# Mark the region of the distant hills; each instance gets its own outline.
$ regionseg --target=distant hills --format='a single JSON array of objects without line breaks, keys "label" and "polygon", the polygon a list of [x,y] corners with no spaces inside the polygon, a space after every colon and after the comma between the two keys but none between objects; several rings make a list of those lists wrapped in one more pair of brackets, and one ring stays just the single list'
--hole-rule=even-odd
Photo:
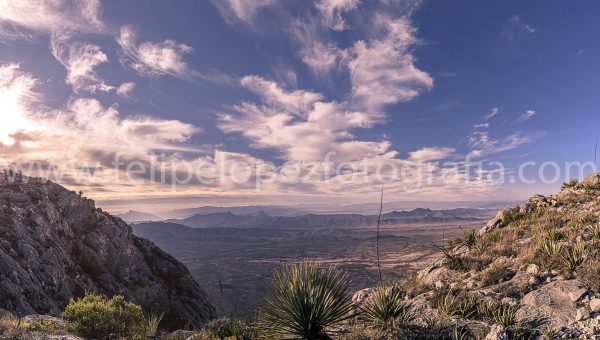
[{"label": "distant hills", "polygon": [[[228,211],[204,214],[199,214],[183,219],[171,219],[164,222],[195,228],[271,228],[275,229],[286,228],[339,228],[355,226],[367,226],[376,224],[378,215],[344,214],[309,214],[294,216],[272,216],[262,211],[255,214],[241,215]],[[463,208],[446,210],[435,210],[420,208],[409,211],[393,211],[382,215],[381,224],[422,223],[452,221],[473,221],[487,219],[497,211],[489,209],[467,209]]]},{"label": "distant hills", "polygon": [[[370,215],[376,214],[379,209],[379,203],[359,203],[361,204],[339,205],[306,204],[291,206],[265,205],[232,206],[226,207],[208,206],[160,211],[145,212],[132,210],[117,216],[130,223],[141,222],[187,219],[197,215],[205,215],[221,213],[230,213],[243,216],[265,214],[272,216],[285,216],[290,217],[304,215],[345,215],[349,214]],[[410,202],[399,201],[384,203],[384,212],[401,211],[411,211],[426,208],[438,211],[447,211],[459,209],[490,209],[497,210],[514,206],[520,203],[516,201],[474,202],[466,201],[444,202],[432,202],[416,201]]]}]

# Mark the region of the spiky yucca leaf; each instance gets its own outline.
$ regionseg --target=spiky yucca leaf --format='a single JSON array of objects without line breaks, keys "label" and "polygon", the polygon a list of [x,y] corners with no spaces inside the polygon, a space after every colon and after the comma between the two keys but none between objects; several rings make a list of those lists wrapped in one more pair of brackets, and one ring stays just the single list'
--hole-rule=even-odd
[{"label": "spiky yucca leaf", "polygon": [[335,333],[334,327],[338,326],[344,321],[352,317],[352,309],[351,298],[347,293],[349,282],[348,277],[340,271],[332,268],[322,269],[311,263],[303,263],[285,267],[274,274],[273,291],[271,296],[267,299],[261,314],[261,327],[264,332],[273,338],[294,339],[330,339]]},{"label": "spiky yucca leaf", "polygon": [[410,309],[410,305],[403,300],[404,296],[403,290],[397,285],[384,286],[384,285],[377,288],[374,293],[361,307],[363,317],[370,326],[386,331],[397,331],[404,327],[412,318],[412,313]]}]

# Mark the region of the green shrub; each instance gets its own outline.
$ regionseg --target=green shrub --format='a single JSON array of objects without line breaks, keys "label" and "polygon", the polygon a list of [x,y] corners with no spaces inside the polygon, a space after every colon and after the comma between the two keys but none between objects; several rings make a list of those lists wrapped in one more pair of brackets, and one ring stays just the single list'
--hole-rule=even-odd
[{"label": "green shrub", "polygon": [[106,339],[112,334],[122,337],[133,338],[141,333],[144,328],[144,317],[140,306],[131,303],[124,300],[123,296],[115,295],[109,300],[102,296],[90,292],[86,292],[85,297],[78,299],[72,299],[65,309],[61,316],[66,323],[68,329],[85,338]]},{"label": "green shrub", "polygon": [[326,270],[320,269],[315,264],[303,263],[285,267],[274,274],[273,292],[266,302],[261,314],[261,327],[265,333],[272,337],[278,338],[311,339],[328,339],[336,332],[331,329],[344,321],[352,317],[352,309],[351,298],[347,293],[349,282],[347,276],[340,271],[331,268]]},{"label": "green shrub", "polygon": [[397,285],[381,286],[377,288],[372,296],[361,306],[362,316],[366,322],[372,327],[386,331],[394,332],[406,327],[408,323],[412,320],[412,315],[409,304],[404,301],[404,291]]},{"label": "green shrub", "polygon": [[513,207],[515,208],[511,208],[504,211],[504,216],[503,223],[506,227],[507,226],[520,220],[525,216],[521,213],[519,207]]}]

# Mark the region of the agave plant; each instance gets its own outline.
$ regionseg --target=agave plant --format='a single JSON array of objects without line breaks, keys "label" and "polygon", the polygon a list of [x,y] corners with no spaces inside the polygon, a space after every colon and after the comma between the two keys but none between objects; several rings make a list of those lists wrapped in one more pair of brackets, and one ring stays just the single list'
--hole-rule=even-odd
[{"label": "agave plant", "polygon": [[558,237],[556,237],[554,233],[549,233],[548,235],[543,241],[541,248],[543,252],[544,253],[550,257],[552,257],[562,252],[563,246]]},{"label": "agave plant", "polygon": [[581,242],[576,244],[572,247],[567,250],[564,255],[562,255],[563,262],[566,268],[572,271],[576,269],[584,263],[585,257],[585,243]]},{"label": "agave plant", "polygon": [[397,285],[381,286],[377,288],[372,296],[361,306],[362,315],[366,322],[373,327],[386,331],[394,332],[404,327],[412,318],[412,313],[410,309],[410,305],[403,300],[404,296],[403,290]]},{"label": "agave plant", "polygon": [[329,339],[336,333],[335,329],[344,321],[352,317],[352,309],[351,298],[347,293],[349,281],[345,274],[332,268],[322,270],[312,263],[303,263],[284,267],[279,271],[275,271],[272,295],[266,300],[265,305],[261,312],[261,327],[264,333],[273,338],[284,338],[320,340]]}]

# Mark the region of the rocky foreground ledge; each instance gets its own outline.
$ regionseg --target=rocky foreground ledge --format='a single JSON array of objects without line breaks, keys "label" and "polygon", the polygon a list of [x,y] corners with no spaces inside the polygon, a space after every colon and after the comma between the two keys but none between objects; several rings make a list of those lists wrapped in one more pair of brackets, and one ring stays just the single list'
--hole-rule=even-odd
[{"label": "rocky foreground ledge", "polygon": [[19,315],[38,314],[59,315],[72,297],[81,297],[85,291],[95,292],[109,296],[118,294],[150,311],[165,312],[163,326],[172,329],[199,329],[215,314],[215,309],[207,300],[207,294],[195,281],[185,266],[151,242],[133,235],[131,228],[123,221],[95,207],[94,201],[54,183],[40,179],[17,177],[17,181],[7,181],[5,175],[0,175],[0,309]]}]

